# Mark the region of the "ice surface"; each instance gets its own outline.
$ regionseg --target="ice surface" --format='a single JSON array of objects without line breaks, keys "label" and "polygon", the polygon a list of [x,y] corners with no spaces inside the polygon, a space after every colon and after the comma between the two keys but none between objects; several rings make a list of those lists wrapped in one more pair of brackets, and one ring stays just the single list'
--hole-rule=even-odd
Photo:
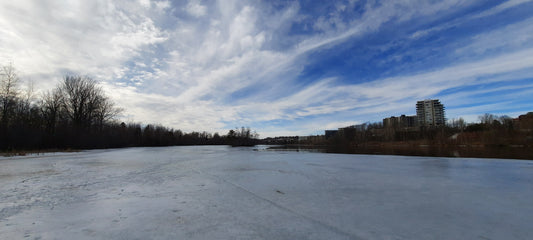
[{"label": "ice surface", "polygon": [[187,147],[137,148],[87,151],[75,153],[9,158],[0,158],[0,239],[281,239],[531,239],[533,232],[533,162],[512,160],[355,155],[296,152],[280,152],[218,146]]}]

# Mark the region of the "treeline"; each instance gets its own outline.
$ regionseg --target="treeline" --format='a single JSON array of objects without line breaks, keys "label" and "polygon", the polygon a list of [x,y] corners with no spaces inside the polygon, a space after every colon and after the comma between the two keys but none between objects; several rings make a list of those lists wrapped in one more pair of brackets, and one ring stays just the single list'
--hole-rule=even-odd
[{"label": "treeline", "polygon": [[505,146],[509,145],[520,146],[533,146],[533,112],[531,112],[522,115],[515,119],[513,119],[508,116],[499,116],[491,114],[486,114],[479,116],[480,123],[469,124],[463,128],[460,128],[456,138],[450,139],[458,144],[474,144],[498,146]]},{"label": "treeline", "polygon": [[306,142],[300,143],[317,145],[322,144],[336,146],[365,146],[365,144],[394,143],[411,143],[417,145],[423,144],[428,145],[446,145],[451,146],[455,145],[500,146],[533,146],[533,111],[515,119],[505,116],[499,116],[491,114],[486,114],[479,116],[479,123],[466,123],[462,118],[450,120],[447,125],[436,127],[407,127],[385,126],[381,123],[368,123],[339,129],[335,135],[327,137],[320,141],[315,138]]},{"label": "treeline", "polygon": [[85,76],[65,76],[62,82],[52,90],[35,97],[31,86],[25,89],[20,88],[21,83],[12,65],[2,66],[0,84],[0,151],[36,150],[43,149],[81,149],[152,146],[190,145],[211,144],[251,145],[258,142],[258,134],[246,128],[230,130],[227,135],[219,135],[218,133],[196,132],[187,133],[160,125],[119,122],[116,118],[122,111],[104,93],[102,89],[95,80]]}]

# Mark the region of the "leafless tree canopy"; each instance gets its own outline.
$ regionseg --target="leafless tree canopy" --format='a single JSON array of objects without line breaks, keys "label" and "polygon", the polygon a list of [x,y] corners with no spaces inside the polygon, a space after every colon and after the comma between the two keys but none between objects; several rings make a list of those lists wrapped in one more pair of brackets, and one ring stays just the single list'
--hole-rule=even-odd
[{"label": "leafless tree canopy", "polygon": [[97,148],[139,146],[158,146],[204,144],[222,144],[235,143],[236,136],[242,144],[256,143],[247,139],[257,138],[257,134],[248,128],[237,129],[234,136],[221,136],[217,133],[197,132],[186,133],[159,125],[148,124],[143,126],[137,123],[119,123],[115,120],[122,110],[116,106],[106,95],[96,80],[86,76],[65,76],[62,82],[55,88],[40,95],[40,101],[33,101],[33,90],[31,85],[23,91],[19,88],[20,82],[15,70],[11,64],[0,68],[0,151],[23,149],[56,148]]},{"label": "leafless tree canopy", "polygon": [[0,121],[3,128],[7,127],[9,120],[13,117],[16,105],[16,100],[19,94],[18,83],[19,85],[19,79],[13,66],[10,64],[6,66],[2,66],[0,74],[0,98],[1,110]]},{"label": "leafless tree canopy", "polygon": [[54,133],[61,115],[63,99],[60,89],[54,89],[53,91],[49,91],[43,94],[42,98],[41,109],[43,117],[44,124],[45,130],[49,133]]},{"label": "leafless tree canopy", "polygon": [[62,95],[58,98],[68,117],[76,127],[84,129],[95,127],[101,127],[106,121],[110,120],[118,114],[121,111],[113,106],[115,105],[104,95],[102,88],[98,86],[96,81],[88,77],[76,76],[66,76],[58,91]]}]

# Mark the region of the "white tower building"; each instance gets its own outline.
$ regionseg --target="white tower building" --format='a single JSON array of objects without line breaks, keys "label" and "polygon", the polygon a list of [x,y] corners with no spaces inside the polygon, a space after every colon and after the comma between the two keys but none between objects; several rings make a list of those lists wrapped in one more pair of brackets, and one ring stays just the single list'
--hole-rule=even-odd
[{"label": "white tower building", "polygon": [[432,127],[437,126],[445,126],[445,117],[444,106],[440,103],[438,99],[430,99],[428,100],[418,101],[416,105],[416,109],[418,124],[420,126]]}]

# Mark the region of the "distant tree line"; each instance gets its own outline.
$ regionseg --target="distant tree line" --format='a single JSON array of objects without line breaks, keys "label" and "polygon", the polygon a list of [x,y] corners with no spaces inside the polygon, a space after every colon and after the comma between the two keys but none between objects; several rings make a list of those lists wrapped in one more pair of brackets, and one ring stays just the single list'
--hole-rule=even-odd
[{"label": "distant tree line", "polygon": [[214,144],[249,145],[257,143],[258,134],[246,128],[230,130],[227,135],[219,135],[218,133],[196,132],[187,133],[160,125],[120,122],[116,118],[123,110],[119,108],[105,95],[103,90],[94,79],[86,76],[66,76],[53,90],[45,92],[40,97],[35,97],[31,86],[25,89],[20,88],[20,81],[12,64],[1,67],[0,78],[0,151],[34,150],[43,149],[83,149],[127,147]]},{"label": "distant tree line", "polygon": [[260,143],[259,138],[258,140],[259,135],[254,131],[252,132],[250,128],[247,128],[241,127],[241,129],[236,128],[235,130],[229,130],[228,135],[227,133],[226,139],[228,143],[234,146],[251,146]]},{"label": "distant tree line", "polygon": [[339,146],[353,146],[369,144],[401,142],[417,144],[440,145],[472,145],[495,146],[533,146],[533,111],[514,119],[506,115],[500,116],[487,113],[483,115],[479,116],[479,123],[467,123],[461,118],[450,120],[448,124],[444,126],[434,127],[407,127],[385,126],[380,123],[367,123],[351,127],[341,128],[336,135],[315,144],[325,144]]}]

